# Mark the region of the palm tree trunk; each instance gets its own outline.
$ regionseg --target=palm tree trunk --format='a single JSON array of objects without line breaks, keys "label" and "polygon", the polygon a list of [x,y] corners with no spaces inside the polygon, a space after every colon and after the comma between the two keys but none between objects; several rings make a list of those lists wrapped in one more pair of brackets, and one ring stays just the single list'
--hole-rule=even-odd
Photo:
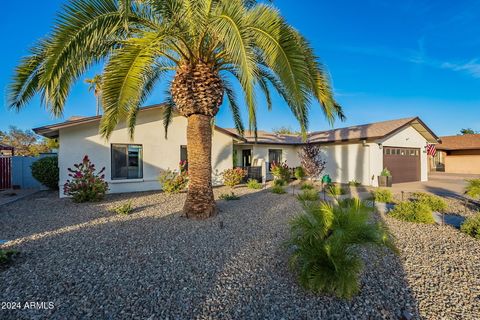
[{"label": "palm tree trunk", "polygon": [[189,184],[186,202],[184,205],[184,213],[188,218],[199,219],[204,219],[216,215],[216,206],[213,195],[212,184],[211,150],[212,146],[212,130],[211,121],[212,117],[198,114],[194,114],[188,117],[187,136],[187,152],[189,179]]}]

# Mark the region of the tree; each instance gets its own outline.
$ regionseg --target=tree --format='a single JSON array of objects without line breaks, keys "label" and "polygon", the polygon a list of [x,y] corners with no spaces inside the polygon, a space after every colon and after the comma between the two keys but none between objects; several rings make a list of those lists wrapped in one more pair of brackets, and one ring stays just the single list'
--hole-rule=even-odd
[{"label": "tree", "polygon": [[295,131],[289,127],[284,126],[280,126],[282,127],[274,128],[272,131],[276,134],[296,135],[300,135],[301,133],[302,132]]},{"label": "tree", "polygon": [[51,144],[50,139],[41,139],[40,137],[30,130],[23,130],[18,128],[14,126],[10,126],[8,132],[0,131],[0,143],[2,143],[14,147],[15,155],[22,156],[36,156],[40,153],[50,152],[51,148],[50,147]]},{"label": "tree", "polygon": [[165,135],[175,110],[187,118],[187,146],[190,181],[184,211],[187,217],[201,219],[217,213],[212,189],[211,149],[212,145],[212,122],[224,100],[232,112],[235,125],[241,135],[244,130],[236,97],[231,82],[238,81],[247,107],[250,130],[256,132],[256,92],[263,92],[270,110],[272,87],[282,96],[300,125],[303,134],[308,129],[308,113],[311,101],[318,101],[328,121],[343,117],[342,109],[334,100],[327,75],[307,40],[284,20],[277,9],[267,4],[259,4],[254,0],[142,0],[76,0],[68,4],[58,18],[52,33],[32,48],[32,54],[20,62],[9,90],[10,108],[22,109],[35,93],[40,93],[46,106],[55,117],[62,114],[67,96],[74,82],[90,67],[99,61],[105,61],[102,83],[102,104],[104,111],[100,125],[100,133],[107,139],[120,121],[125,121],[133,137],[138,110],[160,79],[173,75],[164,110]]},{"label": "tree", "polygon": [[89,91],[93,91],[94,95],[96,99],[96,115],[100,114],[101,101],[102,85],[102,75],[96,74],[93,78],[89,79],[86,79],[85,82],[89,84]]},{"label": "tree", "polygon": [[478,131],[476,131],[470,128],[464,128],[460,130],[460,134],[462,135],[471,134],[478,134]]},{"label": "tree", "polygon": [[307,142],[305,145],[303,145],[298,154],[300,159],[301,166],[304,168],[305,172],[311,179],[318,178],[324,170],[326,166],[326,162],[322,156],[322,151],[319,145],[310,143]]}]

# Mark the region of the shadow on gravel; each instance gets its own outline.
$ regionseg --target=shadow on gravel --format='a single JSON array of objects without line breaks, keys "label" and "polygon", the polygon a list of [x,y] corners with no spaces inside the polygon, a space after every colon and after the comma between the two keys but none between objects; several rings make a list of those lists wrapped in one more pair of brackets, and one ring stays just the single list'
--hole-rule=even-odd
[{"label": "shadow on gravel", "polygon": [[[148,205],[136,214],[114,218],[68,232],[49,236],[23,244],[20,248],[25,260],[2,272],[0,286],[0,301],[53,301],[56,307],[51,310],[18,310],[2,313],[2,319],[43,317],[51,319],[79,318],[104,319],[131,318],[177,318],[182,319],[201,318],[296,319],[302,318],[355,319],[398,319],[405,309],[418,316],[417,304],[406,281],[400,258],[389,252],[383,254],[372,249],[361,253],[365,261],[365,271],[362,277],[360,295],[349,301],[308,293],[298,286],[294,276],[287,266],[288,254],[282,245],[289,235],[289,220],[302,210],[292,194],[278,195],[264,190],[242,196],[238,201],[218,201],[219,215],[206,221],[193,221],[182,217],[178,209],[169,211],[164,208],[168,201],[154,205]],[[109,199],[123,201],[124,197]],[[151,195],[140,195],[146,199]]]}]

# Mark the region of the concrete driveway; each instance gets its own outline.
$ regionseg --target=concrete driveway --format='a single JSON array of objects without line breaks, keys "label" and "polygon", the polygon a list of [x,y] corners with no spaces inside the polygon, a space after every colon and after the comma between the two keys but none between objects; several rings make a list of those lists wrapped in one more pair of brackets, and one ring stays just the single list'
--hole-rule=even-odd
[{"label": "concrete driveway", "polygon": [[442,196],[457,198],[463,198],[463,195],[466,184],[466,180],[469,179],[480,178],[480,175],[453,174],[440,172],[429,173],[429,180],[426,182],[414,182],[393,184],[392,192],[399,192],[403,191],[407,192],[424,191],[430,192]]}]

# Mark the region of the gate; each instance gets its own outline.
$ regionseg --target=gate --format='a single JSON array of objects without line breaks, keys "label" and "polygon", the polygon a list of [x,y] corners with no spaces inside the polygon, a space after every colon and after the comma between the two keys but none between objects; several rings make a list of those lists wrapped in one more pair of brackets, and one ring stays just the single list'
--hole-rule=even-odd
[{"label": "gate", "polygon": [[7,189],[11,188],[11,177],[12,173],[11,166],[11,157],[6,157],[0,156],[0,190]]}]

